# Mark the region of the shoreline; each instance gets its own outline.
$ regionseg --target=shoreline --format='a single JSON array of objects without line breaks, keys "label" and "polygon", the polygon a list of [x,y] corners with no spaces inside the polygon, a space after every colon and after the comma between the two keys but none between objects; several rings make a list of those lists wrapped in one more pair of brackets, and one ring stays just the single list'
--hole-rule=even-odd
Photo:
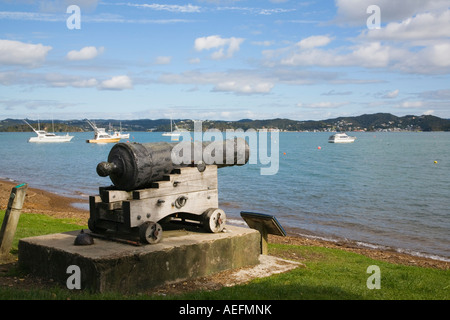
[{"label": "shoreline", "polygon": [[[393,248],[373,248],[359,244],[358,241],[336,241],[328,240],[318,237],[310,237],[296,234],[288,232],[288,236],[284,237],[269,235],[269,242],[275,243],[308,246],[318,246],[330,248],[335,248],[358,253],[376,259],[399,264],[441,269],[450,270],[450,262],[439,260],[429,257],[416,256],[412,254],[400,252]],[[82,225],[86,225],[90,214],[88,210],[77,207],[77,204],[88,204],[88,199],[73,198],[56,194],[51,192],[35,188],[29,186],[23,207],[21,212],[30,213],[43,214],[57,218],[68,218],[77,220]],[[7,206],[11,189],[21,182],[0,179],[0,209],[5,210]]]},{"label": "shoreline", "polygon": [[[89,217],[89,210],[85,210],[75,206],[79,203],[86,204],[90,203],[88,199],[74,198],[60,195],[47,191],[35,188],[34,188],[29,185],[23,206],[22,212],[29,213],[43,214],[54,217],[76,219],[82,224],[86,224]],[[12,188],[22,182],[0,179],[0,210],[6,210]]]}]

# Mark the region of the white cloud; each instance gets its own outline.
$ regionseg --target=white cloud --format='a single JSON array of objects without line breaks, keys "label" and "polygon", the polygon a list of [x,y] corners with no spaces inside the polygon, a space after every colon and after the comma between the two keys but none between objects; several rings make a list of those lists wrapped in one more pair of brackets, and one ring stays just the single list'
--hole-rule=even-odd
[{"label": "white cloud", "polygon": [[450,61],[448,58],[450,55],[450,41],[429,46],[415,52],[411,51],[401,60],[393,66],[398,70],[409,73],[432,74],[444,74],[450,72]]},{"label": "white cloud", "polygon": [[30,44],[17,41],[7,40],[0,40],[0,65],[20,65],[24,66],[35,67],[43,63],[48,53],[52,48],[51,46],[45,46],[41,44]]},{"label": "white cloud", "polygon": [[429,91],[423,92],[419,94],[422,97],[426,99],[439,100],[450,100],[450,89],[442,89],[444,90],[439,90]]},{"label": "white cloud", "polygon": [[398,51],[404,50],[403,56],[398,54],[397,59],[390,58],[390,65],[393,69],[408,73],[433,74],[441,74],[450,72],[450,61],[448,58],[450,55],[450,9],[439,12],[431,12],[421,13],[400,22],[394,22],[387,24],[384,28],[365,31],[361,33],[357,40],[361,41],[374,41],[384,43],[384,47],[399,48]]},{"label": "white cloud", "polygon": [[177,84],[200,85],[213,85],[212,92],[230,92],[240,95],[263,94],[270,93],[275,84],[275,80],[249,71],[243,71],[217,72],[204,73],[196,71],[191,71],[178,74],[163,74],[158,81],[162,83]]},{"label": "white cloud", "polygon": [[405,109],[411,108],[415,109],[416,108],[420,108],[424,107],[425,103],[422,101],[405,101],[395,106],[398,108],[407,108]]},{"label": "white cloud", "polygon": [[[36,83],[43,82],[53,87],[66,87],[85,88],[89,88],[98,86],[98,82],[95,78],[83,79],[79,77],[65,75],[57,73],[49,73],[43,75],[40,77],[34,77],[33,80]],[[25,76],[27,75],[22,75]]]},{"label": "white cloud", "polygon": [[[358,66],[370,68],[383,67],[387,67],[391,61],[401,58],[405,51],[388,46],[384,46],[379,42],[364,43],[348,47],[344,47],[327,50],[314,48],[304,49],[298,46],[295,48],[285,48],[277,51],[271,51],[267,50],[264,54],[267,58],[279,57],[278,63],[282,65],[293,66],[309,66],[332,67],[337,67]],[[314,46],[313,41],[309,45]]]},{"label": "white cloud", "polygon": [[361,39],[380,41],[414,41],[423,40],[428,41],[434,39],[444,39],[450,37],[450,10],[445,10],[441,12],[432,12],[422,13],[399,22],[388,23],[384,28],[367,30],[363,32],[360,36]]},{"label": "white cloud", "polygon": [[166,65],[171,63],[172,57],[170,56],[158,56],[155,60],[155,64],[160,65]]},{"label": "white cloud", "polygon": [[59,73],[20,72],[0,72],[0,84],[5,86],[18,85],[32,86],[62,88],[70,87],[77,88],[96,88],[99,90],[116,90],[133,89],[133,84],[132,80],[129,76],[123,75],[116,76],[102,81],[92,77],[84,77]]},{"label": "white cloud", "polygon": [[252,7],[230,6],[224,6],[220,7],[215,8],[220,11],[230,11],[239,12],[245,14],[262,15],[266,15],[266,16],[274,14],[286,13],[296,11],[296,9],[273,8],[269,9]]},{"label": "white cloud", "polygon": [[431,46],[425,49],[421,52],[422,54],[422,58],[428,60],[429,64],[438,67],[450,67],[450,42],[446,42],[448,43],[442,43]]},{"label": "white cloud", "polygon": [[[205,72],[194,70],[178,73],[166,73],[161,75],[156,81],[157,83],[170,84],[182,84],[191,86],[198,90],[198,86],[212,86],[212,92],[230,92],[239,95],[264,94],[271,93],[277,84],[299,87],[299,86],[308,85],[319,83],[344,84],[353,83],[376,83],[376,81],[370,80],[359,80],[346,79],[338,80],[341,75],[339,72],[331,72],[302,70],[294,68],[281,66],[277,65],[275,68],[231,70],[219,72]],[[352,92],[336,93],[337,94],[348,95]]]},{"label": "white cloud", "polygon": [[301,102],[297,104],[297,107],[311,109],[332,109],[341,107],[349,104],[349,102],[331,102],[328,101],[324,102],[305,103],[301,103]]},{"label": "white cloud", "polygon": [[[45,99],[7,99],[1,100],[0,98],[0,108],[10,111],[20,109],[37,110],[41,108],[44,109],[41,111],[46,111],[50,109],[54,111],[56,109],[64,109],[70,107],[76,106],[76,104],[71,102],[66,102],[54,100]],[[40,112],[41,120],[42,116],[47,117]]]},{"label": "white cloud", "polygon": [[244,81],[239,81],[228,81],[220,82],[214,87],[213,91],[217,91],[232,92],[239,94],[260,94],[269,93],[274,86],[274,84],[270,82],[255,82],[251,83]]},{"label": "white cloud", "polygon": [[35,21],[56,22],[60,21],[64,21],[66,20],[65,16],[46,13],[28,12],[21,12],[5,11],[1,11],[0,14],[0,19],[15,20]]},{"label": "white cloud", "polygon": [[218,35],[214,35],[212,36],[197,38],[195,41],[195,49],[198,51],[204,50],[208,50],[214,48],[225,46],[227,44],[227,40],[222,38]]},{"label": "white cloud", "polygon": [[[244,40],[243,38],[237,38],[233,37],[229,38],[223,38],[218,35],[211,35],[213,36],[201,37],[196,39],[194,45],[195,49],[198,51],[217,49],[211,56],[212,59],[219,60],[217,59],[231,58],[235,52],[240,51],[240,46]],[[226,49],[226,52],[223,51]]]},{"label": "white cloud", "polygon": [[39,1],[39,10],[43,12],[53,12],[58,13],[65,12],[66,8],[71,5],[76,5],[80,7],[83,12],[92,12],[97,7],[99,0],[48,0],[46,1]]},{"label": "white cloud", "polygon": [[[83,22],[94,23],[115,23],[138,24],[160,24],[190,23],[194,20],[182,19],[130,19],[117,14],[103,13],[92,15],[84,15],[82,19]],[[0,11],[0,20],[17,20],[32,21],[55,22],[65,22],[68,18],[65,16],[60,14],[50,13],[18,12],[10,12]]]},{"label": "white cloud", "polygon": [[274,44],[274,41],[270,41],[266,40],[267,41],[253,41],[252,44],[258,46],[270,46]]},{"label": "white cloud", "polygon": [[391,92],[389,92],[382,97],[388,99],[393,99],[397,97],[398,97],[399,93],[399,90],[397,89]]},{"label": "white cloud", "polygon": [[192,64],[197,64],[201,62],[202,61],[198,58],[191,58],[190,60],[189,58],[189,63]]},{"label": "white cloud", "polygon": [[94,87],[98,85],[98,81],[94,78],[90,78],[90,79],[77,80],[72,82],[72,85],[73,87],[82,88]]},{"label": "white cloud", "polygon": [[125,75],[121,75],[119,76],[115,76],[110,79],[102,81],[99,87],[100,89],[107,90],[119,90],[130,89],[133,87],[131,78]]},{"label": "white cloud", "polygon": [[336,0],[339,18],[351,24],[362,18],[361,24],[365,25],[368,17],[366,10],[369,5],[375,4],[381,7],[382,29],[365,29],[357,37],[348,39],[348,44],[341,42],[339,46],[327,47],[334,39],[326,35],[320,35],[308,37],[292,45],[274,50],[263,50],[264,64],[271,67],[283,66],[298,67],[320,67],[324,68],[339,67],[383,68],[390,71],[414,74],[450,74],[450,8],[450,0],[408,0],[407,6],[404,1],[377,0]]},{"label": "white cloud", "polygon": [[78,51],[74,50],[70,51],[67,55],[67,59],[72,61],[89,60],[93,59],[96,57],[100,54],[102,54],[104,50],[104,47],[100,47],[97,49],[96,47],[92,46],[87,46],[89,47],[85,47]]},{"label": "white cloud", "polygon": [[193,5],[189,4],[185,5],[179,5],[157,4],[138,4],[128,3],[125,5],[133,7],[145,8],[160,11],[165,11],[183,13],[197,13],[201,12],[201,8],[198,6]]},{"label": "white cloud", "polygon": [[331,90],[327,92],[320,94],[323,96],[341,96],[350,95],[354,92],[350,91],[342,91],[344,92],[335,91],[334,89],[332,90]]},{"label": "white cloud", "polygon": [[360,41],[367,40],[360,37],[354,40],[360,40],[355,44],[331,48],[320,48],[318,47],[328,44],[331,39],[325,36],[310,37],[302,40],[295,45],[274,50],[267,50],[263,51],[264,61],[267,66],[314,66],[327,68],[330,67],[351,67],[374,68],[384,68],[394,71],[406,73],[429,74],[445,74],[450,72],[450,41],[446,38],[442,38],[438,41],[431,41],[425,45],[417,46],[410,42],[405,44],[400,44],[383,41]]},{"label": "white cloud", "polygon": [[381,10],[381,18],[383,23],[386,23],[401,20],[409,18],[417,14],[432,11],[438,12],[443,10],[447,10],[450,6],[450,0],[413,0],[403,1],[381,0],[336,0],[337,13],[336,22],[344,24],[357,25],[365,25],[369,16],[366,11],[370,5],[378,5]]},{"label": "white cloud", "polygon": [[328,45],[332,40],[330,37],[326,36],[313,36],[306,38],[297,43],[298,46],[302,49],[311,49],[316,47],[320,47]]}]

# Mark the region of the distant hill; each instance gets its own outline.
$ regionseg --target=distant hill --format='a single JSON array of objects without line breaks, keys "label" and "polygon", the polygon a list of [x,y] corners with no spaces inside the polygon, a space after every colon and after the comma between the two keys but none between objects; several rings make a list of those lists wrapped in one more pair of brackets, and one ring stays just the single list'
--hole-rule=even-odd
[{"label": "distant hill", "polygon": [[325,121],[325,123],[350,127],[354,130],[359,130],[372,131],[388,129],[392,130],[394,129],[398,130],[433,131],[450,131],[450,119],[444,119],[430,115],[425,115],[419,116],[409,115],[401,117],[398,117],[388,113],[378,113],[376,114],[366,114],[354,117],[343,117]]},{"label": "distant hill", "polygon": [[[396,131],[450,131],[450,119],[444,119],[430,115],[415,116],[411,115],[400,117],[387,113],[377,113],[375,114],[368,114],[352,117],[342,117],[331,119],[316,121],[301,121],[286,119],[277,119],[259,120],[243,119],[238,121],[206,120],[202,122],[202,126],[203,130],[215,128],[220,130],[233,129],[241,129],[245,130],[252,129],[278,129],[282,131]],[[170,130],[170,119],[165,119],[149,120],[151,119],[128,120],[104,119],[93,120],[98,127],[109,128],[111,125],[115,130],[121,127],[123,131],[133,132],[138,131],[157,131],[162,132]],[[74,132],[93,131],[87,122],[83,120],[54,120],[52,125],[52,120],[40,120],[40,127],[51,132],[53,127],[55,132]],[[32,131],[21,119],[6,119],[0,121],[0,132],[13,132]],[[173,120],[178,127],[184,129],[192,131],[194,127],[194,121],[187,119]],[[29,121],[32,126],[37,128],[38,124],[37,121]]]}]

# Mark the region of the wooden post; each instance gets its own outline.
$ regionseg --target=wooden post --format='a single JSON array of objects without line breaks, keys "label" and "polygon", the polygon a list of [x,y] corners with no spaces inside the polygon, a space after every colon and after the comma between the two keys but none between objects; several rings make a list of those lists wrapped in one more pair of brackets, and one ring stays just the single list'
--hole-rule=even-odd
[{"label": "wooden post", "polygon": [[261,254],[266,255],[268,254],[268,233],[266,227],[261,222],[255,229],[259,231],[261,235]]},{"label": "wooden post", "polygon": [[6,210],[2,225],[0,232],[0,260],[9,260],[9,251],[11,250],[12,244],[16,230],[23,204],[25,199],[26,193],[28,186],[26,183],[24,183],[14,187],[11,192],[8,204],[7,210]]}]

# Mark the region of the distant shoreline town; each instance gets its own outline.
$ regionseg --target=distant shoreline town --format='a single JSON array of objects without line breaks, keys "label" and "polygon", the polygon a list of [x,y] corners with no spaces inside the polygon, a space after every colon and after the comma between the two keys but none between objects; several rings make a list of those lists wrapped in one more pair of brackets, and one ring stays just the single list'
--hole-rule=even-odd
[{"label": "distant shoreline town", "polygon": [[[284,119],[256,120],[244,119],[236,121],[214,120],[202,120],[202,130],[215,129],[222,131],[229,129],[239,129],[246,130],[250,129],[285,132],[325,132],[348,131],[373,132],[432,131],[450,131],[450,119],[444,119],[430,115],[415,116],[411,115],[400,117],[387,113],[377,113],[351,117],[341,117],[332,119],[303,121]],[[108,128],[116,128],[120,126],[123,131],[134,132],[166,132],[170,130],[171,120],[165,119],[149,120],[151,119],[128,120],[106,119],[96,119],[95,122],[98,126]],[[28,120],[35,128],[39,125],[42,129],[57,132],[87,132],[93,130],[85,120],[32,120]],[[31,130],[29,126],[24,123],[22,119],[5,119],[0,121],[0,132],[27,132]],[[195,121],[188,119],[172,120],[181,131],[193,131]]]}]

